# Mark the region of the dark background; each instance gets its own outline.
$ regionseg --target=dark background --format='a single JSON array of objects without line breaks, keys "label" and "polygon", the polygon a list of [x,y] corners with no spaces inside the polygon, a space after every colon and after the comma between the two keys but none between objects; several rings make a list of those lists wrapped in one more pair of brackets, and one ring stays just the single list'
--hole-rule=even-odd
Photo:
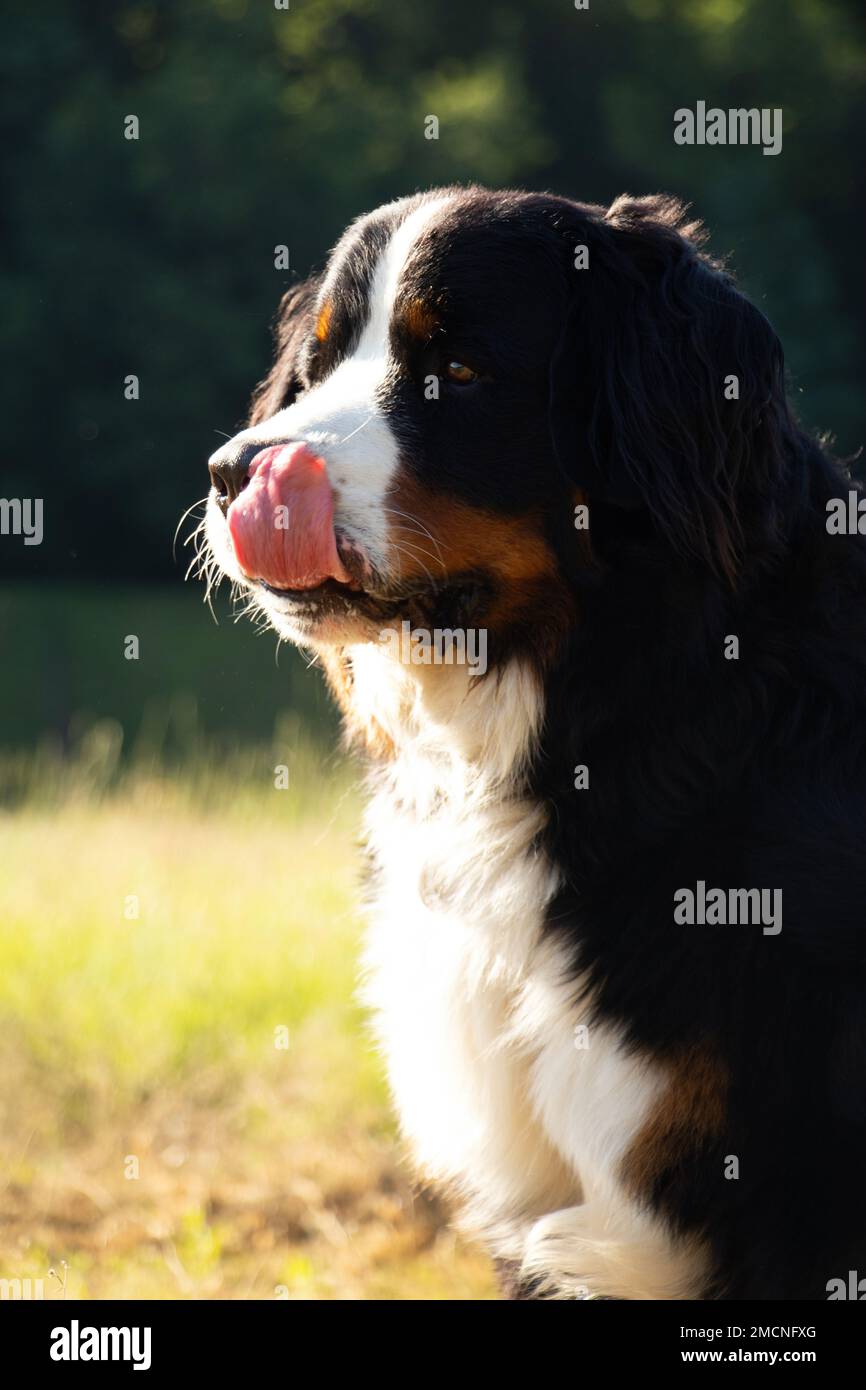
[{"label": "dark background", "polygon": [[[0,642],[32,683],[36,698],[2,697],[3,738],[33,737],[44,726],[67,730],[83,698],[74,666],[94,666],[83,647],[86,620],[64,627],[61,615],[96,591],[102,603],[131,583],[179,589],[185,561],[172,556],[172,537],[180,514],[206,492],[205,458],[242,420],[251,388],[268,365],[272,316],[283,289],[321,262],[348,220],[386,199],[452,179],[549,189],[594,202],[663,188],[688,200],[783,337],[796,406],[809,427],[831,432],[842,455],[855,454],[866,436],[862,390],[866,335],[864,167],[866,30],[862,0],[595,0],[585,13],[568,1],[293,0],[285,12],[268,0],[153,0],[108,4],[69,1],[19,7],[5,27],[2,60],[3,191],[0,296],[5,433],[0,495],[44,497],[45,539],[38,547],[0,536],[0,570],[8,587],[0,609]],[[759,147],[681,147],[673,141],[673,112],[700,99],[709,105],[783,108],[785,141],[778,157],[764,156]],[[203,653],[182,683],[209,691],[221,676]],[[33,653],[33,612],[44,613],[50,650]],[[274,247],[288,244],[292,270],[274,269]],[[140,400],[124,400],[124,377],[140,377]],[[439,141],[424,139],[424,117],[439,117]],[[124,117],[140,120],[139,140],[124,139]],[[239,705],[230,703],[212,718],[237,721]],[[158,598],[153,587],[147,610],[160,629]],[[176,682],[170,660],[155,681]]]}]

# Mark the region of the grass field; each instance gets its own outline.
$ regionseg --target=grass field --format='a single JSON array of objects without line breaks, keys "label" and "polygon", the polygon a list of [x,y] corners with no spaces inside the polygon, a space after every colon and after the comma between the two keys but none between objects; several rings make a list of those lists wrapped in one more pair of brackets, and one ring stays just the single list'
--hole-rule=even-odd
[{"label": "grass field", "polygon": [[379,1064],[353,999],[359,926],[355,908],[357,798],[348,773],[310,751],[291,765],[288,791],[277,791],[263,758],[247,755],[234,770],[205,763],[183,776],[165,777],[134,768],[107,781],[98,769],[113,758],[111,728],[96,726],[73,769],[45,758],[27,777],[19,754],[12,783],[29,787],[0,818],[0,1277],[42,1279],[47,1296],[94,1298],[468,1299],[494,1296],[488,1262],[452,1238],[436,1205],[412,1187],[400,1160]]}]

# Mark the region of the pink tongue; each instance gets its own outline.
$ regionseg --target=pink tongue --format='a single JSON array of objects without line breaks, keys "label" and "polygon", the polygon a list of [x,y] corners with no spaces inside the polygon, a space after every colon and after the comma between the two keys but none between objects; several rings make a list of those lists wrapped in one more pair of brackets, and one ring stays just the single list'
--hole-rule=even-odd
[{"label": "pink tongue", "polygon": [[228,509],[227,521],[237,563],[244,574],[280,589],[304,589],[316,587],[329,577],[348,583],[350,579],[337,554],[333,525],[333,501],[324,462],[302,442],[268,447],[254,457],[249,468],[249,482]]}]

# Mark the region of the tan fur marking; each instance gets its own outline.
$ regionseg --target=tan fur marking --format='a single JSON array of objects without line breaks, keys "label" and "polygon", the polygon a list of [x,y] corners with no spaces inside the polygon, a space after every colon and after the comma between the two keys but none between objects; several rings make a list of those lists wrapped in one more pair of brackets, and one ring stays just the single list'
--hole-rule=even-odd
[{"label": "tan fur marking", "polygon": [[[555,575],[555,560],[534,519],[503,517],[428,489],[401,470],[392,488],[392,494],[405,516],[392,525],[394,544],[400,546],[414,519],[431,534],[434,543],[427,545],[428,555],[417,556],[415,551],[401,551],[401,572],[405,578],[424,575],[426,566],[435,579],[479,568],[507,581]],[[419,527],[418,539],[424,539]]]},{"label": "tan fur marking", "polygon": [[333,310],[333,303],[329,300],[324,303],[318,315],[315,332],[315,336],[319,342],[325,342],[329,333]]},{"label": "tan fur marking", "polygon": [[439,320],[434,310],[421,299],[415,298],[408,301],[403,310],[403,322],[407,331],[412,338],[420,342],[427,342],[437,330],[439,326]]},{"label": "tan fur marking", "polygon": [[708,1046],[699,1045],[669,1061],[670,1085],[658,1106],[638,1134],[623,1161],[622,1176],[630,1191],[645,1199],[664,1173],[687,1164],[694,1154],[721,1134],[725,1123],[728,1082],[727,1069]]},{"label": "tan fur marking", "polygon": [[[391,523],[391,540],[400,553],[401,575],[408,579],[428,574],[437,580],[474,570],[489,575],[496,585],[496,596],[486,617],[487,626],[503,631],[519,623],[536,623],[542,646],[550,651],[576,618],[574,600],[559,575],[556,558],[543,533],[541,518],[537,513],[509,518],[429,489],[401,469],[391,494],[400,513]],[[587,531],[575,531],[575,546],[587,564],[590,557]],[[574,492],[575,503],[585,501],[582,493]],[[413,521],[420,524],[413,535]]]}]

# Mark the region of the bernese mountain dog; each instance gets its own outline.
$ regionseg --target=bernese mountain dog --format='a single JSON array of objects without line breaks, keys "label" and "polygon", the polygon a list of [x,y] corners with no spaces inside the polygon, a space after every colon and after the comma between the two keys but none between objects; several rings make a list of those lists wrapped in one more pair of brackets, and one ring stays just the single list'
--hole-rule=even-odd
[{"label": "bernese mountain dog", "polygon": [[866,558],[858,494],[846,471],[798,425],[786,400],[782,348],[769,322],[702,247],[701,229],[670,196],[620,197],[607,209],[546,194],[451,187],[393,201],[350,225],[321,274],[284,295],[274,367],[256,392],[249,424],[209,459],[208,559],[279,632],[317,656],[370,772],[366,828],[371,906],[364,983],[402,1128],[420,1173],[453,1199],[463,1225],[483,1237],[513,1298],[816,1300],[866,1265]]}]

